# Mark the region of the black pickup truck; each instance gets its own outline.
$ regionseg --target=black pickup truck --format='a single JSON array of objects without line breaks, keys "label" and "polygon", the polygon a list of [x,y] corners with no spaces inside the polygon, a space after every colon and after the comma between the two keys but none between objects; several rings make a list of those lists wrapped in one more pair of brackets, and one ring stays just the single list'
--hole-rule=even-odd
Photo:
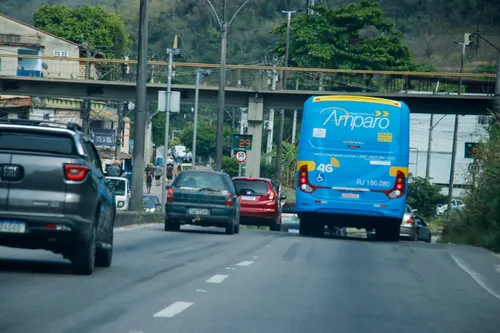
[{"label": "black pickup truck", "polygon": [[113,232],[115,213],[115,196],[106,183],[99,156],[95,147],[88,137],[81,131],[81,127],[75,123],[62,124],[29,120],[0,119],[0,245],[18,248],[35,249],[43,249],[58,253],[70,260],[74,274],[91,275],[95,266],[107,267],[111,265],[113,249]]}]

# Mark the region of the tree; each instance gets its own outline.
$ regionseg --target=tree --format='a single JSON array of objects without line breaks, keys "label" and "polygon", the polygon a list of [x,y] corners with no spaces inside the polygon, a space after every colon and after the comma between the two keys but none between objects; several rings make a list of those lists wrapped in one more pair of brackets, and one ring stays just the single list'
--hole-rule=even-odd
[{"label": "tree", "polygon": [[222,165],[222,170],[227,173],[232,177],[238,176],[239,166],[239,164],[235,159],[228,156],[223,156]]},{"label": "tree", "polygon": [[[355,3],[331,9],[321,6],[312,7],[318,15],[307,15],[293,17],[291,25],[291,35],[289,49],[289,59],[293,66],[303,67],[376,70],[410,70],[414,65],[412,56],[408,48],[403,43],[399,33],[395,30],[394,25],[386,20],[383,12],[376,3],[366,0],[362,0],[359,4]],[[286,32],[286,21],[272,29],[272,33],[284,36]],[[284,55],[284,42],[278,42],[272,52]]]},{"label": "tree", "polygon": [[425,217],[430,217],[435,215],[436,211],[436,205],[443,202],[444,196],[440,193],[442,189],[438,186],[431,183],[430,180],[424,177],[418,177],[410,176],[408,188],[407,201],[410,206],[415,209],[418,209],[418,215]]},{"label": "tree", "polygon": [[123,22],[116,14],[108,12],[99,6],[91,6],[85,5],[74,8],[70,8],[65,5],[51,5],[44,4],[33,15],[34,23],[35,27],[76,43],[88,42],[91,49],[97,49],[105,53],[112,53],[116,58],[124,54],[131,42],[126,32]]},{"label": "tree", "polygon": [[[215,124],[211,125],[207,123],[200,120],[197,129],[197,139],[196,152],[197,158],[201,158],[207,160],[214,155],[216,143],[216,128]],[[189,123],[180,134],[180,140],[189,150],[192,146],[193,142],[193,127],[192,123]],[[224,142],[228,142],[231,134],[231,129],[227,125],[224,129]]]}]

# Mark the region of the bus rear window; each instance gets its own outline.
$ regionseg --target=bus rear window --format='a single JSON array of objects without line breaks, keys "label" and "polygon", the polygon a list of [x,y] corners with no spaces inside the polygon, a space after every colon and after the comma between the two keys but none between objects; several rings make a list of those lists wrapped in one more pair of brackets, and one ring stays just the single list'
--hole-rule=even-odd
[{"label": "bus rear window", "polygon": [[0,132],[0,150],[15,150],[30,151],[46,153],[67,154],[67,155],[74,154],[76,151],[73,138],[67,135],[56,133],[52,133],[48,132],[44,133],[40,132],[22,131],[2,130]]}]

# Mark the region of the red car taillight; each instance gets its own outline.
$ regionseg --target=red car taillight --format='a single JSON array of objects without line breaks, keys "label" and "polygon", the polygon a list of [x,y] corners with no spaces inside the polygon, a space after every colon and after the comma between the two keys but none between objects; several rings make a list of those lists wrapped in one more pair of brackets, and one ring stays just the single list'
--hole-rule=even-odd
[{"label": "red car taillight", "polygon": [[225,205],[228,206],[232,206],[233,202],[232,198],[232,194],[230,193],[228,193],[226,197]]},{"label": "red car taillight", "polygon": [[65,164],[64,167],[65,178],[68,180],[75,181],[83,181],[89,172],[89,168],[85,167],[87,166],[70,164]]},{"label": "red car taillight", "polygon": [[399,198],[405,195],[405,176],[403,172],[398,170],[397,173],[396,179],[396,183],[393,189],[389,191],[387,191],[387,195],[392,199]]},{"label": "red car taillight", "polygon": [[302,191],[308,193],[312,193],[316,188],[316,187],[310,184],[308,180],[308,170],[307,165],[302,165],[299,170],[298,179],[298,188]]},{"label": "red car taillight", "polygon": [[169,188],[167,192],[167,199],[166,197],[167,202],[173,202],[174,200],[174,190],[171,188]]}]

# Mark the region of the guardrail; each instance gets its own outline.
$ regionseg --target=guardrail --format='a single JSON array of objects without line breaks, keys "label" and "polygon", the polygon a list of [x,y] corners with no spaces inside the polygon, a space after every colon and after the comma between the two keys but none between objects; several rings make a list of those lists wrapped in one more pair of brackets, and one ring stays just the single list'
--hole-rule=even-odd
[{"label": "guardrail", "polygon": [[[494,91],[496,75],[481,73],[418,72],[379,71],[303,68],[237,65],[226,65],[226,72],[227,86],[264,90],[270,90],[273,76],[277,77],[276,90],[310,90],[352,92],[390,92],[409,93],[413,91],[435,93],[454,94],[458,93],[460,79],[462,79],[462,94],[470,94],[493,95]],[[137,60],[70,58],[9,54],[0,54],[0,58],[5,58],[2,64],[1,76],[39,76],[47,78],[60,78],[85,79],[85,66],[90,66],[91,79],[110,81],[136,82]],[[201,86],[217,86],[219,78],[216,74],[219,69],[219,64],[188,63],[176,62],[173,83],[182,84],[195,84],[195,71],[200,70],[212,71],[211,75],[203,76]],[[148,61],[148,83],[167,83],[167,61]],[[38,70],[20,69],[19,64],[15,59],[39,59]],[[288,72],[286,83],[281,80],[284,72]]]}]

